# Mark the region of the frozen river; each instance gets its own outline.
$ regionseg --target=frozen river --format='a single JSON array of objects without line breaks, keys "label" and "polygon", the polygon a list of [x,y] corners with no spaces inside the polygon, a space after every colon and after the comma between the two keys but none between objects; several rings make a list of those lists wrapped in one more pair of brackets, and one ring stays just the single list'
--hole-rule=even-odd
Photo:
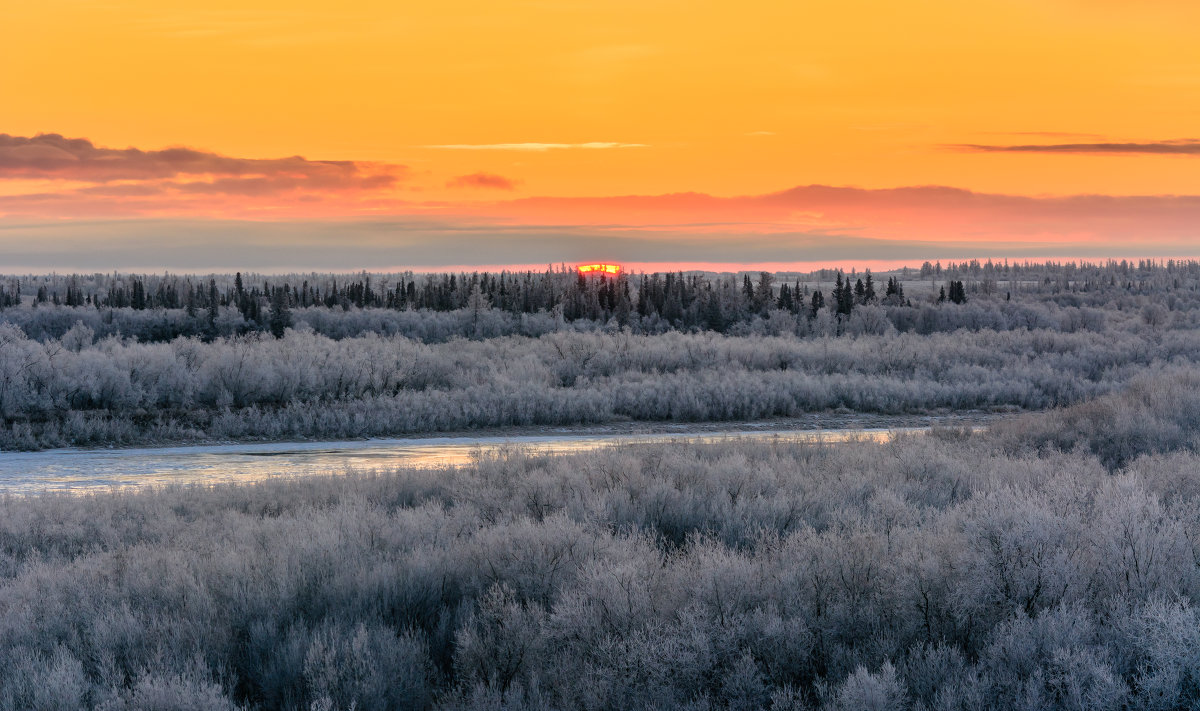
[{"label": "frozen river", "polygon": [[265,443],[118,449],[64,449],[35,452],[0,452],[0,493],[22,494],[53,491],[83,491],[121,487],[256,481],[272,477],[336,473],[361,469],[384,469],[402,467],[435,467],[468,463],[479,453],[506,447],[519,447],[535,453],[572,453],[630,442],[715,441],[727,438],[766,439],[777,438],[788,441],[841,442],[853,439],[887,440],[899,432],[926,432],[927,428],[907,427],[890,429],[840,429],[690,432],[647,434],[586,434],[417,438],[324,442]]}]

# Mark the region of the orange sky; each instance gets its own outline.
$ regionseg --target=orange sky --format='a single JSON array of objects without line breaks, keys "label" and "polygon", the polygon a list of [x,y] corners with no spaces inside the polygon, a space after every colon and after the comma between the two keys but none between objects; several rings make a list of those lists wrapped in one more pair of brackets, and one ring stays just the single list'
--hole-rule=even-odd
[{"label": "orange sky", "polygon": [[[1115,249],[1193,255],[1200,209],[1188,200],[1162,208],[1130,196],[1200,196],[1200,86],[1200,3],[1094,0],[739,2],[670,1],[388,2],[325,3],[40,0],[6,6],[0,32],[0,199],[0,264],[33,264],[30,227],[71,221],[70,234],[82,240],[86,222],[121,220],[243,220],[248,231],[265,222],[415,217],[489,233],[561,225],[566,239],[586,229],[619,229],[635,245],[638,230],[743,240],[756,234],[815,233],[938,243],[949,258],[957,247],[1109,243]],[[856,187],[868,191],[857,203],[765,199],[798,186]],[[960,193],[924,192],[919,208],[898,203],[891,188],[945,186],[984,195],[986,210],[964,207]],[[1077,195],[1115,196],[1098,219],[1094,203],[1054,200]],[[596,199],[698,192],[694,198]],[[807,261],[783,247],[767,261]],[[43,132],[86,141],[73,144],[34,138]],[[195,149],[196,154],[155,153],[171,146]],[[462,254],[447,254],[442,264],[462,264]]]}]

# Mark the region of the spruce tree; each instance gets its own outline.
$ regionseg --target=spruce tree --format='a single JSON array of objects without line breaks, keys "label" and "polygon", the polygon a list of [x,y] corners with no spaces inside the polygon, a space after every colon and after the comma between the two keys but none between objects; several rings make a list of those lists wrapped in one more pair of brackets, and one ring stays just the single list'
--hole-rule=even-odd
[{"label": "spruce tree", "polygon": [[960,280],[952,280],[949,284],[949,292],[948,297],[950,301],[956,304],[962,304],[966,302],[965,288],[964,283]]},{"label": "spruce tree", "polygon": [[209,293],[208,316],[209,325],[215,330],[215,322],[219,314],[219,299],[215,279],[210,279]]},{"label": "spruce tree", "polygon": [[760,272],[758,283],[753,292],[754,309],[761,314],[765,314],[771,304],[774,300],[773,277],[769,272]]},{"label": "spruce tree", "polygon": [[271,310],[269,318],[269,330],[275,338],[282,338],[286,330],[291,324],[291,316],[288,303],[289,295],[289,289],[286,284],[281,288],[277,287],[271,290]]},{"label": "spruce tree", "polygon": [[777,309],[788,311],[793,311],[793,299],[791,290],[788,284],[784,283],[781,287],[777,303]]},{"label": "spruce tree", "polygon": [[839,270],[835,292],[837,313],[848,317],[852,313],[854,301],[854,290],[848,280],[843,281],[842,274]]},{"label": "spruce tree", "polygon": [[825,300],[823,294],[820,290],[815,290],[812,294],[810,312],[810,318],[814,318],[825,305]]},{"label": "spruce tree", "polygon": [[710,289],[703,295],[703,310],[704,324],[707,329],[718,332],[723,332],[725,328],[725,323],[719,299],[715,291]]}]

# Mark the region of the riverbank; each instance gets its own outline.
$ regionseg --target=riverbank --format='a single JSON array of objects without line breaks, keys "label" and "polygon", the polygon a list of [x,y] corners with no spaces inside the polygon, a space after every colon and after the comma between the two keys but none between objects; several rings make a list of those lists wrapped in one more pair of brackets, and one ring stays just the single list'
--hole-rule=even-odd
[{"label": "riverbank", "polygon": [[305,445],[367,443],[380,441],[449,440],[492,438],[576,436],[691,434],[738,432],[839,430],[849,429],[878,430],[942,427],[952,428],[985,426],[993,422],[1022,414],[1027,411],[995,412],[972,410],[931,414],[904,414],[898,415],[850,412],[817,412],[794,417],[785,417],[756,420],[689,422],[628,420],[570,425],[522,425],[427,432],[407,432],[371,437],[343,438],[268,437],[167,439],[101,446],[59,447],[30,450],[0,450],[4,455],[84,451],[192,449],[225,446],[290,444]]},{"label": "riverbank", "polygon": [[16,338],[5,344],[5,362],[17,367],[0,396],[0,448],[10,451],[79,446],[131,446],[239,441],[330,440],[462,432],[483,433],[499,428],[650,427],[675,424],[761,422],[845,413],[851,418],[936,416],[964,412],[1016,413],[1072,405],[1112,391],[1139,374],[1188,363],[1200,350],[1200,338],[1193,331],[1170,331],[1149,339],[1138,333],[991,332],[983,330],[940,335],[899,334],[832,339],[673,333],[651,336],[620,334],[557,334],[538,339],[512,338],[428,345],[397,338],[363,337],[335,341],[293,332],[281,339],[148,344],[130,343],[79,350]]}]

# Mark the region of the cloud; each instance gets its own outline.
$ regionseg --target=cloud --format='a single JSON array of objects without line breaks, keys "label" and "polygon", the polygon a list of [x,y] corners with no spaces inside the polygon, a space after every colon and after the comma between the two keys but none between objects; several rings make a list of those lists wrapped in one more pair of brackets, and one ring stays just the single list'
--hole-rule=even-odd
[{"label": "cloud", "polygon": [[212,177],[218,191],[227,189],[233,192],[261,194],[266,190],[291,190],[299,188],[345,190],[377,189],[392,185],[408,174],[405,166],[349,161],[316,161],[297,156],[274,159],[239,158],[183,147],[175,147],[159,150],[101,148],[85,138],[66,138],[58,134],[39,134],[30,138],[0,134],[0,179],[56,179],[97,183]]},{"label": "cloud", "polygon": [[[0,177],[27,194],[0,193],[0,265],[124,268],[137,264],[198,268],[237,252],[235,245],[258,245],[261,260],[290,260],[284,266],[323,268],[383,265],[528,264],[603,257],[632,262],[778,263],[829,260],[960,258],[967,256],[1200,256],[1200,195],[1085,195],[1050,197],[980,193],[944,186],[918,186],[884,189],[809,184],[767,194],[724,197],[692,192],[655,195],[424,201],[402,198],[395,188],[409,175],[405,166],[349,161],[316,161],[303,158],[249,159],[186,148],[154,150],[100,148],[87,139],[44,134],[28,138],[0,134]],[[1200,139],[1147,143],[1065,143],[1042,146],[965,146],[963,150],[1001,151],[1128,152],[1152,146],[1157,153],[1200,154]],[[450,178],[449,188],[510,191],[517,181],[501,175],[478,172]],[[457,146],[462,149],[537,151],[639,146],[613,143],[560,144],[526,143]],[[61,243],[45,242],[50,235],[62,235]]]},{"label": "cloud", "polygon": [[637,229],[645,232],[679,230],[715,235],[730,233],[758,238],[785,232],[822,232],[880,239],[944,244],[947,251],[981,243],[1023,245],[1031,251],[1047,244],[1068,243],[1098,251],[1134,250],[1152,245],[1178,255],[1200,255],[1197,227],[1200,223],[1200,195],[1160,195],[1138,196],[1080,195],[1060,197],[1042,197],[981,193],[946,186],[920,186],[886,189],[809,185],[769,194],[722,198],[700,193],[592,198],[524,198],[479,208],[489,215],[523,225],[591,226],[604,229]]},{"label": "cloud", "polygon": [[787,269],[800,265],[842,265],[886,261],[914,266],[927,259],[1128,258],[1197,256],[1185,245],[1151,236],[1119,244],[1075,239],[1071,234],[1045,235],[1033,242],[1009,238],[1001,232],[950,242],[924,237],[857,234],[851,229],[797,229],[766,234],[747,233],[739,224],[702,232],[685,228],[648,230],[632,227],[511,224],[449,217],[429,218],[394,216],[380,219],[238,220],[156,219],[0,223],[0,263],[13,272],[137,270],[199,272],[249,270],[268,272],[434,270],[451,266],[470,269],[508,265],[533,266],[604,259],[660,271],[703,265],[710,269],[764,268]]},{"label": "cloud", "polygon": [[472,173],[474,174],[456,176],[447,182],[446,186],[450,188],[467,188],[494,189],[510,191],[516,189],[517,181],[495,174],[483,172]]},{"label": "cloud", "polygon": [[637,148],[648,147],[647,144],[610,142],[564,143],[543,143],[532,142],[526,143],[470,144],[444,144],[423,146],[426,148],[452,150],[485,150],[543,152],[551,150],[582,149],[587,150],[622,148]]},{"label": "cloud", "polygon": [[[589,261],[599,255],[624,263],[675,265],[685,262],[760,264],[781,262],[871,259],[902,259],[911,254],[941,254],[935,246],[818,232],[791,232],[756,238],[729,232],[717,239],[684,231],[661,231],[648,234],[635,230],[518,226],[495,223],[465,224],[452,219],[433,220],[395,217],[375,220],[314,220],[270,222],[223,220],[128,220],[0,225],[0,263],[19,271],[71,270],[102,271],[114,268],[195,272],[247,270],[276,271],[430,270],[448,266],[540,265]],[[973,256],[985,256],[986,248],[970,251]]]},{"label": "cloud", "polygon": [[[212,181],[97,184],[72,191],[0,196],[0,224],[107,219],[246,219],[275,224],[295,220],[352,220],[370,216],[391,220],[436,219],[443,234],[456,229],[475,232],[502,254],[515,234],[526,232],[620,236],[627,248],[621,258],[638,262],[639,245],[663,244],[662,235],[673,235],[680,259],[711,262],[730,258],[730,250],[749,259],[777,262],[789,260],[779,235],[818,234],[830,236],[822,248],[835,250],[850,237],[888,243],[939,244],[941,248],[912,254],[946,258],[986,244],[1012,252],[1045,254],[1050,245],[1073,245],[1092,254],[1137,252],[1199,257],[1200,195],[1089,196],[1043,197],[983,193],[943,186],[919,186],[885,189],[808,185],[768,194],[725,197],[696,193],[594,197],[538,197],[483,201],[413,201],[376,191],[331,194],[322,190],[286,191],[289,186],[265,178],[246,177]],[[516,262],[552,261],[561,247],[548,246],[543,258],[531,251]],[[384,231],[376,235],[382,242],[401,238]],[[772,254],[754,252],[760,245],[774,245]],[[1063,257],[1078,252],[1056,248],[1052,253]],[[447,259],[461,258],[446,242]],[[425,261],[438,248],[431,243]],[[458,178],[480,181],[480,174]],[[335,229],[329,239],[342,239]]]},{"label": "cloud", "polygon": [[1200,139],[1176,139],[1163,141],[1147,142],[1061,143],[1053,144],[998,145],[980,144],[957,144],[950,147],[958,150],[980,152],[1052,153],[1107,154],[1196,155],[1200,155]]},{"label": "cloud", "polygon": [[13,181],[19,187],[32,180],[37,192],[0,195],[0,217],[57,218],[154,216],[267,217],[363,213],[378,211],[383,204],[392,211],[399,202],[396,189],[411,176],[406,166],[375,162],[310,160],[300,156],[272,159],[243,158],[177,146],[161,150],[117,149],[98,146],[88,139],[49,134],[25,137],[0,134],[0,182]]}]

